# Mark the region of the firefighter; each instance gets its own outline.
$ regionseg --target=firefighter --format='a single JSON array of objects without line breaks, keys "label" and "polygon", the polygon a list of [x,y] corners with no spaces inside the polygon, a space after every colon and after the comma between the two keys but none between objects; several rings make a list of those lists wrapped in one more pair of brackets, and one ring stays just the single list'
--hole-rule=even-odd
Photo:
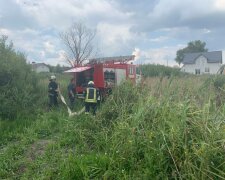
[{"label": "firefighter", "polygon": [[56,81],[56,77],[53,75],[51,76],[49,82],[50,80],[48,87],[49,103],[49,108],[52,108],[53,106],[57,107],[58,105],[57,96],[58,98],[58,85]]},{"label": "firefighter", "polygon": [[70,101],[70,105],[71,111],[74,107],[76,93],[75,79],[73,77],[70,81],[70,83],[67,88],[68,90],[68,96]]},{"label": "firefighter", "polygon": [[85,106],[85,114],[88,114],[90,111],[91,108],[93,111],[93,115],[96,115],[97,104],[97,100],[99,96],[99,91],[94,87],[94,83],[93,81],[89,81],[88,84],[88,86],[84,92]]}]

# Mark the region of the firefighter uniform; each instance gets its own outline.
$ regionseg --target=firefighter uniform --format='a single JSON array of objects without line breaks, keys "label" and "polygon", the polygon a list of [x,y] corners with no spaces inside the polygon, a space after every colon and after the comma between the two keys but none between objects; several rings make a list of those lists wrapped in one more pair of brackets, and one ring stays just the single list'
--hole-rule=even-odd
[{"label": "firefighter uniform", "polygon": [[49,85],[48,86],[49,103],[49,106],[50,108],[54,106],[58,106],[58,100],[57,102],[58,92],[58,84],[54,81],[56,80],[55,76],[51,76]]},{"label": "firefighter uniform", "polygon": [[93,111],[94,116],[96,114],[97,104],[97,99],[99,95],[99,93],[97,89],[95,88],[94,87],[94,82],[92,81],[91,80],[88,84],[88,86],[85,92],[84,91],[85,105],[85,113],[89,113],[91,108]]}]

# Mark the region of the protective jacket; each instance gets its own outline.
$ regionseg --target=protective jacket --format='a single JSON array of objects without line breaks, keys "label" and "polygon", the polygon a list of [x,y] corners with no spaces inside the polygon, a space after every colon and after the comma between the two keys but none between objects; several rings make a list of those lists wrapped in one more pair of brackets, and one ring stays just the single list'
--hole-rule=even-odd
[{"label": "protective jacket", "polygon": [[97,103],[97,99],[98,93],[97,89],[93,87],[88,87],[85,92],[84,96],[85,98],[85,102],[88,103]]},{"label": "protective jacket", "polygon": [[51,80],[48,86],[48,90],[49,96],[57,96],[58,94],[57,90],[58,88],[58,84],[56,82],[52,81]]},{"label": "protective jacket", "polygon": [[69,98],[74,97],[76,93],[76,86],[72,83],[70,83],[67,88],[68,92],[68,94]]}]

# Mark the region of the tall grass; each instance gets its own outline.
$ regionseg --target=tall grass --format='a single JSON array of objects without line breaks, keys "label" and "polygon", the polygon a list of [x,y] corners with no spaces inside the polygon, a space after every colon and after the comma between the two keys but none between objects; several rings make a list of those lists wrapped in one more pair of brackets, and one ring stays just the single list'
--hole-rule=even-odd
[{"label": "tall grass", "polygon": [[[48,105],[48,100],[49,102],[48,95],[48,87],[50,76],[53,74],[49,73],[44,73],[46,74],[38,74],[38,80],[39,78],[38,84],[38,88],[36,93],[40,96],[38,97],[40,97],[38,103],[37,101],[37,106],[44,107],[42,106],[47,107]],[[67,91],[67,87],[70,81],[70,78],[72,78],[72,75],[70,74],[55,74],[56,76],[56,81],[59,86],[60,91],[65,98],[67,98],[68,94]],[[59,100],[60,102],[60,99]]]},{"label": "tall grass", "polygon": [[[186,79],[185,84],[191,82],[197,86],[182,86],[181,79],[160,79],[159,77],[156,84],[150,80],[153,83],[148,83],[150,86],[159,87],[139,95],[138,101],[131,96],[133,92],[136,95],[135,91],[119,94],[114,94],[115,97],[109,102],[112,106],[104,111],[104,108],[102,112],[108,115],[111,109],[116,110],[111,114],[118,114],[113,124],[114,134],[109,144],[116,147],[116,156],[118,159],[118,169],[123,169],[127,178],[152,177],[155,179],[209,179],[219,179],[225,177],[224,142],[224,126],[223,115],[218,117],[218,112],[224,111],[224,106],[216,109],[212,102],[214,98],[211,85],[204,88],[205,94],[202,90],[202,83],[199,83],[200,79]],[[186,88],[183,96],[181,96],[180,91],[181,86]],[[121,106],[121,102],[126,99],[126,106]],[[122,109],[127,107],[127,110]]]},{"label": "tall grass", "polygon": [[140,65],[137,69],[137,73],[141,74],[145,77],[154,77],[161,76],[163,77],[168,76],[166,77],[175,76],[173,75],[178,76],[183,76],[186,74],[182,72],[181,73],[180,68],[174,68],[162,65],[148,64],[143,64],[145,65]]},{"label": "tall grass", "polygon": [[[25,125],[25,129],[15,125],[4,131],[0,130],[4,141],[0,150],[0,178],[43,179],[225,179],[225,155],[224,151],[225,143],[225,124],[224,120],[225,106],[216,104],[216,91],[213,80],[207,77],[190,77],[182,78],[173,77],[169,78],[149,78],[142,84],[136,87],[128,82],[114,89],[113,93],[99,109],[96,117],[82,114],[69,119],[64,109],[39,115],[33,123]],[[15,132],[17,138],[13,140],[8,137]]]}]

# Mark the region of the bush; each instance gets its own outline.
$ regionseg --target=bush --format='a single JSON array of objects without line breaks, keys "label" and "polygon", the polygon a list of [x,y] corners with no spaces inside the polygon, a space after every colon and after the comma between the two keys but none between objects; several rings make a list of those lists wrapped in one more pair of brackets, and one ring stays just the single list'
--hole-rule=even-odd
[{"label": "bush", "polygon": [[36,87],[36,77],[31,70],[31,67],[26,63],[26,59],[24,55],[20,52],[16,52],[13,48],[13,43],[7,43],[7,37],[3,36],[0,40],[0,93],[1,91],[0,98],[1,105],[0,108],[0,117],[4,119],[11,119],[16,117],[20,113],[24,113],[29,111],[33,109],[35,96],[34,94]]}]

